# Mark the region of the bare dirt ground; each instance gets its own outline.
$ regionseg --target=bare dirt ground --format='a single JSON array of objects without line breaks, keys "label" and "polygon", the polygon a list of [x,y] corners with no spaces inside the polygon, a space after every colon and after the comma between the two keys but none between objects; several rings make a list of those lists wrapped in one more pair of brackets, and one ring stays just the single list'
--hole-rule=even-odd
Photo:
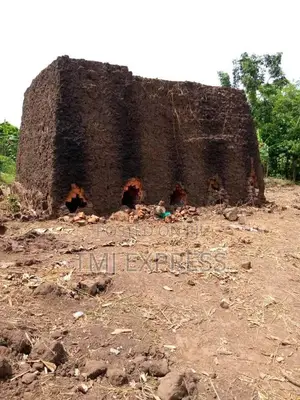
[{"label": "bare dirt ground", "polygon": [[[2,399],[142,399],[179,399],[256,400],[300,399],[300,289],[300,186],[274,186],[267,189],[267,199],[276,203],[261,209],[240,207],[241,218],[236,222],[230,222],[214,208],[202,208],[198,218],[172,224],[150,220],[129,223],[112,221],[79,227],[62,221],[30,222],[7,222],[7,232],[0,237],[0,394]],[[77,312],[83,312],[77,319],[73,314]],[[169,370],[183,375],[168,374]],[[258,230],[245,230],[255,226]]]}]

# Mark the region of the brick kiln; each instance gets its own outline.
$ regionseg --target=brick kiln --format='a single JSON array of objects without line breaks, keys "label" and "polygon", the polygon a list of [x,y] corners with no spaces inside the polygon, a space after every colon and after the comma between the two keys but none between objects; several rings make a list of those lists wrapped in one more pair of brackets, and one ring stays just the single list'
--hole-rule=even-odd
[{"label": "brick kiln", "polygon": [[257,140],[247,101],[243,92],[235,89],[208,86],[190,82],[174,82],[136,77],[126,68],[104,63],[72,59],[66,56],[57,59],[37,76],[25,93],[17,166],[17,179],[26,192],[38,192],[44,209],[54,216],[63,204],[75,204],[81,192],[81,204],[90,203],[96,213],[108,213],[117,209],[123,204],[133,207],[135,202],[156,203],[163,199],[166,204],[186,202],[192,205],[204,205],[225,201],[232,205],[251,201],[264,200],[264,185]]}]

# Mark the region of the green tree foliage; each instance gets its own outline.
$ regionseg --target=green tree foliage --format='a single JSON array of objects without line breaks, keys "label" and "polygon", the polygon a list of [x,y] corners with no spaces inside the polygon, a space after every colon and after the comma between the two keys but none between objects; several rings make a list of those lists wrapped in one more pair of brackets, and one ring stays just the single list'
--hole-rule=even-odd
[{"label": "green tree foliage", "polygon": [[270,163],[270,169],[272,172],[293,180],[300,179],[300,88],[296,84],[288,84],[271,95],[266,98],[262,98],[261,103],[264,103],[265,111],[257,116],[261,134],[262,140],[269,145]]},{"label": "green tree foliage", "polygon": [[0,123],[0,181],[3,181],[7,183],[11,183],[15,176],[17,151],[19,139],[19,129],[16,127],[5,121],[6,122]]},{"label": "green tree foliage", "polygon": [[[260,149],[261,160],[264,166],[265,172],[270,174],[284,177],[295,180],[300,180],[300,88],[298,84],[290,83],[285,76],[281,68],[282,53],[277,53],[273,55],[268,54],[260,56],[243,53],[240,58],[233,61],[233,78],[232,87],[237,88],[244,89],[249,103],[256,127]],[[224,81],[225,72],[218,72],[220,82],[222,86],[228,86],[228,82]]]},{"label": "green tree foliage", "polygon": [[258,129],[257,133],[259,145],[260,156],[264,171],[266,177],[269,173],[269,148],[267,144],[263,142],[259,131]]},{"label": "green tree foliage", "polygon": [[233,86],[236,88],[240,88],[244,89],[248,97],[251,106],[254,108],[257,102],[260,89],[265,85],[273,85],[277,87],[281,87],[288,83],[287,79],[285,77],[281,67],[282,53],[277,53],[274,55],[267,54],[262,56],[254,55],[248,55],[248,53],[243,53],[240,58],[233,61]]},{"label": "green tree foliage", "polygon": [[226,87],[231,87],[230,77],[228,73],[222,71],[218,71],[218,75],[220,82],[221,86]]},{"label": "green tree foliage", "polygon": [[19,137],[19,129],[16,127],[5,121],[5,122],[1,123],[0,126],[0,154],[4,155],[10,158],[15,161],[16,160],[17,152]]}]

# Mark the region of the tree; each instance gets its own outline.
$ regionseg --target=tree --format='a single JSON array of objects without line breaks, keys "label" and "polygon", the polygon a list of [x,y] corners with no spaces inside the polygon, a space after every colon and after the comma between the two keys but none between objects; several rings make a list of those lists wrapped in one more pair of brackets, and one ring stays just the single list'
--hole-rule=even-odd
[{"label": "tree", "polygon": [[19,139],[19,129],[6,121],[0,124],[0,181],[3,181],[7,183],[11,183],[14,179],[16,167],[16,161],[17,151]]},{"label": "tree", "polygon": [[15,161],[16,160],[18,144],[19,140],[19,129],[16,127],[10,124],[10,123],[6,121],[0,124],[0,154],[1,154],[10,158]]},{"label": "tree", "polygon": [[267,54],[260,56],[254,54],[250,55],[246,52],[233,61],[233,80],[232,84],[230,83],[229,74],[221,71],[218,72],[219,79],[222,86],[228,86],[227,78],[231,87],[244,89],[246,93],[249,102],[252,109],[254,109],[257,101],[257,97],[260,90],[263,85],[274,85],[278,87],[283,87],[288,82],[281,68],[282,53],[277,53],[273,55]]},{"label": "tree", "polygon": [[228,73],[220,71],[218,71],[218,75],[220,82],[221,86],[226,87],[231,87],[230,77]]},{"label": "tree", "polygon": [[[285,76],[281,67],[282,53],[259,55],[243,53],[239,58],[233,61],[233,81],[231,86],[235,88],[244,89],[250,106],[258,137],[260,148],[260,155],[266,171],[269,170],[270,174],[283,176],[295,180],[300,178],[299,174],[300,162],[300,90],[299,85],[290,83]],[[228,86],[225,77],[230,76],[224,72],[217,72],[222,86]]]},{"label": "tree", "polygon": [[264,175],[267,177],[269,174],[269,149],[268,145],[264,142],[263,141],[259,132],[259,129],[257,132],[259,147],[260,156],[264,172]]},{"label": "tree", "polygon": [[264,103],[264,110],[267,110],[265,114],[261,113],[259,120],[261,139],[269,145],[270,161],[270,168],[273,173],[279,172],[282,175],[295,181],[299,177],[300,169],[300,87],[296,84],[289,84],[281,89],[278,88],[276,92],[271,95],[269,93],[267,98],[262,97],[261,103]]}]

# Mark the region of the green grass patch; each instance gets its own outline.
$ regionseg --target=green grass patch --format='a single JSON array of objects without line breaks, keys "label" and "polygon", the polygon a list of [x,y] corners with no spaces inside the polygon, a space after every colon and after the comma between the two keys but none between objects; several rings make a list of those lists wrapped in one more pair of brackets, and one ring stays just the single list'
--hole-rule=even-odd
[{"label": "green grass patch", "polygon": [[10,158],[6,156],[2,155],[0,155],[0,182],[2,182],[6,184],[10,184],[15,180],[16,170],[16,163]]},{"label": "green grass patch", "polygon": [[3,183],[8,185],[13,183],[15,180],[15,174],[8,174],[0,172],[0,183]]}]

